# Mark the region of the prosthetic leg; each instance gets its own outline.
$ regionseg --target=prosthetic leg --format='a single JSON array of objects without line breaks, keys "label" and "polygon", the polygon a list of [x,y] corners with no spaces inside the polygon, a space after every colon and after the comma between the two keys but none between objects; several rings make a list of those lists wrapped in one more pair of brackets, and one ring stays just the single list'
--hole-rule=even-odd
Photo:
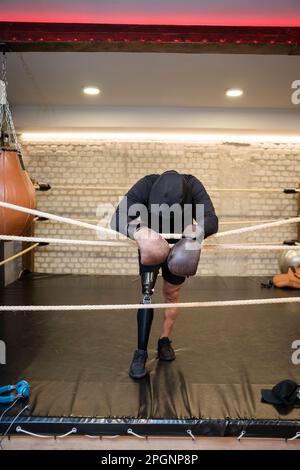
[{"label": "prosthetic leg", "polygon": [[[144,377],[147,373],[145,366],[147,358],[147,350],[150,332],[154,313],[153,309],[146,309],[141,307],[137,313],[138,341],[138,348],[135,352],[134,357],[129,370],[129,374],[131,377],[136,379]],[[141,273],[141,280],[143,299],[141,303],[144,304],[150,304],[159,269],[151,270]]]},{"label": "prosthetic leg", "polygon": [[[138,340],[138,349],[146,351],[147,349],[150,332],[154,313],[153,309],[146,309],[140,308],[137,313]],[[141,280],[143,297],[142,304],[151,304],[151,297],[154,291],[154,288],[158,274],[158,270],[154,271],[148,271],[141,274]]]}]

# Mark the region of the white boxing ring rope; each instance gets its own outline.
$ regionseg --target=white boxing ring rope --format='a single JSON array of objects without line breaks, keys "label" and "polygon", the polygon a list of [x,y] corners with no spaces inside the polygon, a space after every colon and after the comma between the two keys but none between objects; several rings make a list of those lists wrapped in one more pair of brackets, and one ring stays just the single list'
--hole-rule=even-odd
[{"label": "white boxing ring rope", "polygon": [[291,223],[300,223],[300,217],[298,216],[293,218],[278,220],[279,221],[265,223],[248,227],[244,227],[242,228],[219,232],[213,235],[214,238],[219,238],[225,236],[241,234],[253,231],[260,230],[267,228],[279,226]]},{"label": "white boxing ring rope", "polygon": [[[31,237],[8,235],[0,235],[0,240],[5,241],[30,242],[75,245],[98,246],[123,247],[130,246],[135,247],[134,241],[126,240],[124,242],[106,241],[99,241],[75,239],[67,239],[44,237]],[[262,251],[284,251],[292,249],[295,250],[300,250],[300,245],[268,244],[258,244],[254,245],[248,244],[220,244],[204,243],[201,248],[202,250],[207,251],[232,250],[249,251],[253,250]]]},{"label": "white boxing ring rope", "polygon": [[51,220],[55,220],[58,222],[66,223],[72,225],[80,226],[81,227],[90,229],[99,232],[103,232],[112,234],[116,237],[116,231],[108,228],[101,227],[101,226],[79,221],[75,219],[64,217],[38,210],[25,207],[13,204],[2,201],[0,201],[0,206],[5,208],[23,212],[40,217],[45,217]]},{"label": "white boxing ring rope", "polygon": [[205,251],[233,250],[242,251],[249,251],[253,250],[258,251],[277,251],[296,250],[300,250],[300,245],[275,245],[269,244],[271,245],[265,244],[250,245],[244,244],[212,244],[208,243],[203,245],[202,249]]},{"label": "white boxing ring rope", "polygon": [[[43,217],[60,222],[78,226],[94,230],[94,231],[108,233],[112,234],[116,237],[116,231],[101,226],[79,221],[75,219],[69,218],[64,217],[42,211],[37,210],[13,204],[2,201],[0,201],[0,206],[5,208],[27,213],[40,217]],[[279,220],[274,222],[270,222],[262,224],[225,231],[214,234],[212,238],[218,238],[230,235],[235,235],[277,226],[293,223],[300,223],[300,216]],[[178,234],[162,234],[163,238],[167,238],[180,239],[182,235]]]},{"label": "white boxing ring rope", "polygon": [[[269,219],[261,220],[257,219],[255,220],[219,220],[219,225],[235,225],[254,224],[258,224],[270,222],[274,222],[282,219]],[[76,220],[91,223],[97,223],[99,219],[91,218],[85,218],[81,219]],[[41,220],[37,217],[35,221],[44,223],[47,222],[51,222],[53,221],[47,220]]]},{"label": "white boxing ring rope", "polygon": [[[45,193],[46,195],[48,191],[55,190],[88,190],[111,191],[121,192],[128,191],[129,187],[125,186],[111,186],[89,185],[78,185],[74,184],[64,185],[57,185],[53,184],[50,189],[46,191],[42,191],[41,194]],[[209,187],[206,189],[210,192],[269,192],[276,193],[278,192],[283,193],[286,191],[291,191],[290,195],[291,194],[295,194],[300,192],[300,188],[293,188],[295,187],[287,188],[264,188],[260,187],[246,188],[227,188]]]},{"label": "white boxing ring rope", "polygon": [[[163,303],[143,304],[143,308],[149,309],[154,308],[166,309],[174,307],[183,308],[203,308],[229,306],[261,305],[266,304],[300,303],[300,296],[298,297],[274,298],[239,300],[211,301],[191,302],[169,303]],[[136,304],[123,304],[93,305],[16,305],[18,306],[8,305],[0,306],[0,311],[79,311],[84,310],[88,311],[111,310],[135,310],[141,308],[141,303]],[[94,225],[36,210],[0,201],[0,206],[10,209],[17,210],[35,215],[40,216],[74,225],[78,225],[98,231],[102,230],[107,233],[116,233],[115,231]],[[300,217],[280,220],[277,221],[239,229],[222,232],[214,235],[215,239],[223,236],[244,233],[266,228],[292,223],[296,223],[300,222]],[[80,240],[79,242],[83,244],[93,243],[100,244],[116,243],[105,241],[90,241]],[[42,240],[42,239],[31,237],[18,237],[19,241],[22,238],[27,241]],[[0,239],[17,239],[17,237],[0,235]],[[275,249],[285,249],[290,248],[290,245],[279,245]],[[257,249],[266,249],[266,247],[261,245],[252,245]],[[174,234],[163,234],[167,239],[170,236],[174,238]],[[61,243],[62,239],[51,239]],[[73,240],[66,240],[67,243],[73,243]],[[236,245],[228,245],[229,249]],[[268,248],[274,249],[274,245]],[[252,246],[246,245],[248,249]],[[127,243],[122,243],[123,247]],[[43,240],[52,240],[48,238]]]},{"label": "white boxing ring rope", "polygon": [[0,240],[5,241],[29,242],[45,243],[62,244],[79,245],[102,246],[109,246],[113,247],[124,246],[129,246],[131,243],[133,246],[133,242],[127,241],[122,242],[110,241],[95,241],[91,240],[69,239],[54,238],[44,237],[28,237],[22,236],[4,235],[0,235]]},{"label": "white boxing ring rope", "polygon": [[155,308],[159,309],[178,308],[204,308],[230,306],[241,306],[258,305],[275,304],[296,303],[300,303],[300,296],[298,297],[272,298],[237,300],[213,301],[187,302],[171,303],[161,303],[143,304],[139,303],[135,304],[104,304],[94,305],[90,304],[82,305],[4,305],[0,306],[0,311],[57,311],[88,311],[127,310],[150,309]]}]

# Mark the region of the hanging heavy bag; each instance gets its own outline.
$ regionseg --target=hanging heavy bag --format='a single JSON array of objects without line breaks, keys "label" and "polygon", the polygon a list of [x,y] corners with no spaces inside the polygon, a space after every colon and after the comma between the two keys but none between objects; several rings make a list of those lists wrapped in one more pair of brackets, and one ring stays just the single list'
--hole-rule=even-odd
[{"label": "hanging heavy bag", "polygon": [[[35,208],[35,189],[27,173],[24,168],[22,160],[17,150],[5,146],[0,148],[0,200],[6,202],[26,207],[31,209]],[[22,235],[31,223],[33,219],[32,215],[14,210],[0,207],[0,234],[5,235]]]}]

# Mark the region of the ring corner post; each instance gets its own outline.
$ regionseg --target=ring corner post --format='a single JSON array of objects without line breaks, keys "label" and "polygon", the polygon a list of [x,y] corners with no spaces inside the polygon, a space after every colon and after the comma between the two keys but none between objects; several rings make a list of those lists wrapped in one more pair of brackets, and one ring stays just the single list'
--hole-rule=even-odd
[{"label": "ring corner post", "polygon": [[[34,272],[34,265],[35,257],[34,259],[35,253],[34,255],[35,250],[31,250],[22,255],[22,270],[26,272]],[[29,237],[34,237],[35,229],[34,224],[35,226],[35,222],[33,221],[27,229],[26,227],[25,233],[22,235]],[[23,242],[22,245],[22,249],[24,249],[28,248],[31,244],[30,242]]]}]

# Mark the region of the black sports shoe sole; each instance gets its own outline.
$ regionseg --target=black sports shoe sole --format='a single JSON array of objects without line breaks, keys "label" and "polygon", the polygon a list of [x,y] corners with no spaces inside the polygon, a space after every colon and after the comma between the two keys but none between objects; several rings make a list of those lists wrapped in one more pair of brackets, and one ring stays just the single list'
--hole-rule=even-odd
[{"label": "black sports shoe sole", "polygon": [[140,375],[133,375],[130,371],[130,369],[128,373],[129,375],[132,379],[140,379],[144,378],[147,374],[148,373],[146,369],[145,371],[146,372]]},{"label": "black sports shoe sole", "polygon": [[173,356],[175,357],[169,359],[161,357],[158,352],[157,354],[157,359],[158,359],[164,362],[171,362],[175,360],[176,358],[176,356]]}]

